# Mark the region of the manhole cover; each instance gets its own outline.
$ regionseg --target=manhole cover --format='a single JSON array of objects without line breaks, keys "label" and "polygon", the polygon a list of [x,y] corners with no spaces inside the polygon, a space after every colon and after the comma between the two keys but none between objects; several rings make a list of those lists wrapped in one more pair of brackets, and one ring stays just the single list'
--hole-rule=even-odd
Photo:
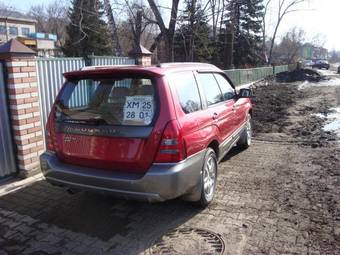
[{"label": "manhole cover", "polygon": [[224,243],[220,235],[208,230],[203,229],[191,228],[179,228],[170,231],[155,242],[149,250],[151,255],[173,254],[198,255],[212,255],[223,254],[224,250]]}]

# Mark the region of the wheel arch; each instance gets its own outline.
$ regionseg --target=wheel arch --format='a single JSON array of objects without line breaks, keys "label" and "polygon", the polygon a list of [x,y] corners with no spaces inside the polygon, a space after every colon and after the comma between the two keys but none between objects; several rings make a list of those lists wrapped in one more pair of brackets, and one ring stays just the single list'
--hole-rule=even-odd
[{"label": "wheel arch", "polygon": [[219,152],[220,154],[219,148],[219,144],[217,140],[215,139],[214,139],[208,144],[207,148],[209,148],[213,149],[216,154],[217,160],[219,157]]}]

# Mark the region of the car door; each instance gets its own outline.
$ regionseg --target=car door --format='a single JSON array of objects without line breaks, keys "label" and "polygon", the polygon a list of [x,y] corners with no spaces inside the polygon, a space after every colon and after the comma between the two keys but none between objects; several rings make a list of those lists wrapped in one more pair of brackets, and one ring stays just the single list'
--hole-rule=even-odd
[{"label": "car door", "polygon": [[234,130],[236,130],[242,126],[245,122],[247,118],[247,114],[249,99],[247,98],[237,98],[236,92],[232,85],[231,84],[222,74],[216,73],[214,74],[220,86],[223,93],[224,99],[225,97],[226,102],[230,102],[231,105],[232,103],[232,110],[234,114]]},{"label": "car door", "polygon": [[235,132],[240,126],[243,122],[245,115],[243,107],[245,107],[244,103],[248,102],[246,101],[248,100],[237,99],[237,96],[236,91],[229,81],[227,80],[225,76],[219,73],[215,73],[214,75],[219,85],[223,95],[224,100],[229,107],[231,108],[233,115],[233,128],[232,132]]},{"label": "car door", "polygon": [[220,139],[224,141],[229,138],[235,129],[234,122],[235,124],[233,109],[233,104],[234,104],[232,100],[224,100],[221,90],[215,78],[213,73],[203,72],[205,73],[198,73],[197,76],[204,95],[206,100],[207,108],[206,110],[208,114],[210,123],[218,128],[219,134]]}]

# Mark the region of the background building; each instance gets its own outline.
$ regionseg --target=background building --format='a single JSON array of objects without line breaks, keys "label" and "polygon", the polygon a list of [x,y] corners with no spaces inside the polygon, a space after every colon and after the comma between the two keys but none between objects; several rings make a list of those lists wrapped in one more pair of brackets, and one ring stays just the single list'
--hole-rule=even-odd
[{"label": "background building", "polygon": [[328,59],[328,50],[322,47],[317,47],[309,43],[307,43],[303,45],[301,49],[301,55],[303,59]]},{"label": "background building", "polygon": [[57,36],[52,34],[41,33],[36,31],[36,25],[37,21],[33,19],[28,16],[16,11],[6,10],[0,10],[0,44],[3,44],[11,39],[15,38],[24,44],[32,49],[36,52],[38,56],[53,56],[60,55],[59,50],[55,47],[55,43],[57,40]]}]

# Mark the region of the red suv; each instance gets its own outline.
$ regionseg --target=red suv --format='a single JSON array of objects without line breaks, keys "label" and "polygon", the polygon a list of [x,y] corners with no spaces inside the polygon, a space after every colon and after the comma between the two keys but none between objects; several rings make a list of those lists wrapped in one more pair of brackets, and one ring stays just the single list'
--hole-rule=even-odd
[{"label": "red suv", "polygon": [[211,64],[191,63],[172,63],[148,67],[131,66],[119,67],[88,67],[78,71],[64,73],[66,81],[54,104],[47,123],[46,138],[47,151],[41,155],[41,169],[48,182],[73,189],[86,190],[109,193],[125,198],[141,199],[151,201],[162,201],[179,197],[192,201],[198,201],[202,206],[206,206],[213,200],[218,172],[218,163],[235,144],[246,149],[251,143],[251,123],[252,107],[250,99],[252,92],[248,89],[242,89],[238,94],[233,85],[224,72]]}]

